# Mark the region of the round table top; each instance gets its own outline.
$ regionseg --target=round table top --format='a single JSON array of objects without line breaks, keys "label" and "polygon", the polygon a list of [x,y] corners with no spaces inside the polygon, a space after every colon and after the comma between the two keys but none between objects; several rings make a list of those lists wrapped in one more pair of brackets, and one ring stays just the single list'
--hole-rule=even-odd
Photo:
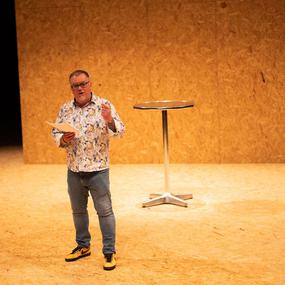
[{"label": "round table top", "polygon": [[193,101],[182,100],[178,101],[174,100],[163,100],[161,101],[149,101],[137,104],[136,103],[133,107],[136,109],[142,109],[146,110],[151,109],[157,109],[161,110],[174,109],[187,108],[195,106]]}]

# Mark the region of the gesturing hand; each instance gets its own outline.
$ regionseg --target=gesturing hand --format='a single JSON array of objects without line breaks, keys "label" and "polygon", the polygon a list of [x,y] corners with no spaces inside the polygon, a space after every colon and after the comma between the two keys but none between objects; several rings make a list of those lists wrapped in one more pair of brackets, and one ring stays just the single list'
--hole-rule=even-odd
[{"label": "gesturing hand", "polygon": [[111,109],[109,105],[105,104],[101,104],[101,111],[102,109],[101,113],[103,118],[107,123],[111,123],[113,120],[111,113]]}]

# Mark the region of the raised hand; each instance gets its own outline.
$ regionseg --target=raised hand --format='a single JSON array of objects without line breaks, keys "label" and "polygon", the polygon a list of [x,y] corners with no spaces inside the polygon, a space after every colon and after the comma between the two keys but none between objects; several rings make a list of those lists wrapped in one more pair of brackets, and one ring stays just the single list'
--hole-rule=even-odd
[{"label": "raised hand", "polygon": [[109,105],[105,104],[101,104],[101,113],[103,118],[106,122],[107,123],[111,123],[113,120],[111,113],[111,109]]}]

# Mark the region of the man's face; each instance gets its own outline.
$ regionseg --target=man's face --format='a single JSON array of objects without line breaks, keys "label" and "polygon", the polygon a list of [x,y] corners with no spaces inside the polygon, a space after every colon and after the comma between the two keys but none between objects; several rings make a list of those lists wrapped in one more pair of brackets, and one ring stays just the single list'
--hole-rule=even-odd
[{"label": "man's face", "polygon": [[71,87],[74,97],[76,101],[79,106],[83,106],[90,101],[91,95],[91,82],[90,82],[88,77],[84,74],[82,74],[75,76],[71,77],[70,82]]}]

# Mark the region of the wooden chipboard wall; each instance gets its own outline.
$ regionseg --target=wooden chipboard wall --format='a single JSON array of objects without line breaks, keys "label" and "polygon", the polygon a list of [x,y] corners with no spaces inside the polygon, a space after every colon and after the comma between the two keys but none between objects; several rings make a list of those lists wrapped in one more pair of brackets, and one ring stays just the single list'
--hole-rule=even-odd
[{"label": "wooden chipboard wall", "polygon": [[284,162],[285,158],[285,87],[285,52],[285,0],[231,0],[225,1],[199,0],[125,0],[119,1],[81,0],[77,1],[59,0],[16,0],[16,14],[24,158],[26,163],[65,163],[65,151],[56,147],[50,135],[50,127],[44,122],[55,120],[60,105],[73,97],[68,82],[68,75],[75,69],[85,69],[91,74],[94,93],[113,102],[126,126],[126,133],[122,139],[113,139],[111,143],[111,163],[159,163],[163,162],[161,115],[159,111],[143,111],[133,109],[133,105],[142,101],[169,99],[194,100],[196,104],[194,108],[168,111],[170,163],[239,163]]}]

